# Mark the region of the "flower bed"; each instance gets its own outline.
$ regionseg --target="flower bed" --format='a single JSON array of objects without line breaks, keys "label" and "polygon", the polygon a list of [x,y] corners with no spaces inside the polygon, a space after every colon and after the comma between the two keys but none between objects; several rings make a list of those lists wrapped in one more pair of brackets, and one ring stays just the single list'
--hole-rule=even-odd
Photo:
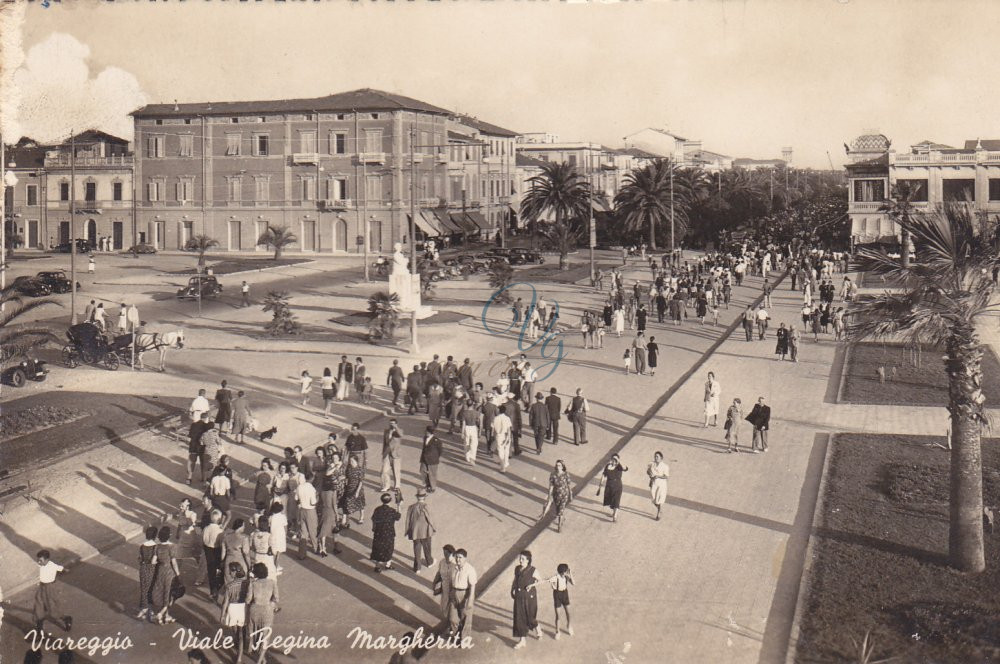
[{"label": "flower bed", "polygon": [[0,416],[0,440],[8,440],[49,428],[69,423],[78,420],[91,414],[91,412],[71,407],[51,406],[34,406],[18,410],[5,410]]}]

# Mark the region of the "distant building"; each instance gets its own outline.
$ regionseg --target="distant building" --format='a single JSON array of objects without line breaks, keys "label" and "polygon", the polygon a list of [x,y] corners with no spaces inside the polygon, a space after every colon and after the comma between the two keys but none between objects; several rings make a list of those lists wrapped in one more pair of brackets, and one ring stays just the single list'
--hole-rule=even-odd
[{"label": "distant building", "polygon": [[673,159],[680,167],[699,168],[713,173],[731,168],[734,160],[730,156],[704,149],[700,140],[688,139],[664,129],[652,128],[645,128],[624,138],[626,148],[633,147],[658,156]]},{"label": "distant building", "polygon": [[783,159],[763,159],[741,158],[737,158],[732,161],[732,167],[745,170],[753,171],[755,170],[785,168],[789,163]]}]

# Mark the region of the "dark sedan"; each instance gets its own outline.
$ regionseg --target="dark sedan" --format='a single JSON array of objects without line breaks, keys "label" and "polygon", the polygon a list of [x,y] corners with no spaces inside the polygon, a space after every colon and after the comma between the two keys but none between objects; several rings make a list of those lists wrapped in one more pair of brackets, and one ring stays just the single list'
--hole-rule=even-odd
[{"label": "dark sedan", "polygon": [[17,278],[12,282],[11,287],[20,295],[31,297],[42,297],[52,294],[51,288],[44,282],[35,277],[27,276],[22,276]]},{"label": "dark sedan", "polygon": [[[48,286],[53,293],[69,293],[72,287],[70,280],[64,271],[55,271],[39,272],[35,278]],[[77,281],[76,288],[78,292],[80,289],[80,283]]]},{"label": "dark sedan", "polygon": [[219,295],[222,291],[222,286],[218,282],[215,276],[198,276],[189,278],[188,285],[178,290],[176,295],[178,299],[193,299],[215,297]]}]

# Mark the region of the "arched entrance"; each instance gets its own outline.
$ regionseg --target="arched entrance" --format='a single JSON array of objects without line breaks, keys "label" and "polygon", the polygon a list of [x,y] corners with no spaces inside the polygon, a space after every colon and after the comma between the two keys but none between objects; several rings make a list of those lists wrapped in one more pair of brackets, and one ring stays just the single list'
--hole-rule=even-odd
[{"label": "arched entrance", "polygon": [[87,238],[88,242],[92,247],[96,247],[97,243],[97,225],[95,219],[89,219],[87,223]]},{"label": "arched entrance", "polygon": [[342,219],[338,219],[334,225],[334,240],[333,244],[335,250],[346,252],[348,243],[348,229],[346,220]]}]

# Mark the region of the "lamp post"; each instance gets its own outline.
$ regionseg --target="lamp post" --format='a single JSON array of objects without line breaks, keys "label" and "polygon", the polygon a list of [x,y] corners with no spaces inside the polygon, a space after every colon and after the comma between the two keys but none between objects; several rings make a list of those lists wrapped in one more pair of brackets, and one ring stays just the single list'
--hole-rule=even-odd
[{"label": "lamp post", "polygon": [[[416,135],[415,125],[411,124],[410,133],[410,215],[409,234],[411,262],[412,268],[417,278],[418,295],[422,289],[416,258],[415,239],[416,197],[416,171],[414,147]],[[415,354],[419,352],[417,321],[417,310],[414,306],[411,316],[410,326],[411,330],[411,352]],[[412,288],[412,279],[410,287]]]},{"label": "lamp post", "polygon": [[673,265],[675,260],[675,230],[674,207],[674,165],[672,159],[669,163],[670,173],[670,207],[671,259],[671,265]]},{"label": "lamp post", "polygon": [[71,283],[71,325],[77,325],[76,288],[76,269],[75,265],[76,251],[75,216],[76,212],[75,207],[75,132],[71,134],[71,152],[70,159],[71,171],[70,194],[70,213],[69,217],[71,250],[71,262],[70,267],[71,275],[70,279]]}]

